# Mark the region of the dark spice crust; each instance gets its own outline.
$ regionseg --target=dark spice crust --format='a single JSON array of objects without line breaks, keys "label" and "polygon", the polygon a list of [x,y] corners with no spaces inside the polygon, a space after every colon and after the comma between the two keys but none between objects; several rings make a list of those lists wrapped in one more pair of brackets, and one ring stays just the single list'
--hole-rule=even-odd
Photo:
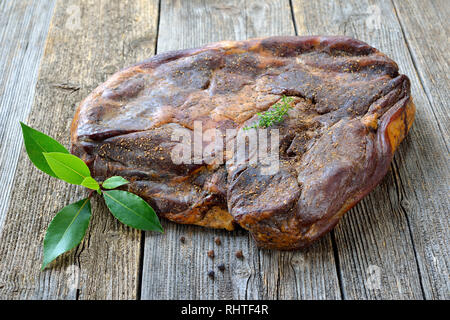
[{"label": "dark spice crust", "polygon": [[[405,136],[413,121],[415,109],[410,96],[410,85],[407,77],[399,74],[397,64],[374,48],[360,41],[345,37],[274,37],[244,41],[224,41],[199,48],[164,53],[116,73],[91,93],[79,106],[71,127],[72,152],[83,158],[99,182],[113,175],[121,175],[132,181],[127,189],[145,198],[161,216],[176,222],[232,230],[237,224],[250,231],[259,246],[267,248],[294,249],[304,247],[334,227],[342,215],[375,187],[387,172],[395,150]],[[217,128],[224,132],[228,128],[242,128],[257,121],[256,113],[266,110],[283,95],[295,99],[286,121],[276,126],[280,131],[281,171],[271,176],[261,175],[258,167],[238,167],[206,164],[176,165],[171,161],[171,151],[175,144],[171,139],[172,132],[178,128],[193,129],[193,121],[202,121],[203,130]]]}]

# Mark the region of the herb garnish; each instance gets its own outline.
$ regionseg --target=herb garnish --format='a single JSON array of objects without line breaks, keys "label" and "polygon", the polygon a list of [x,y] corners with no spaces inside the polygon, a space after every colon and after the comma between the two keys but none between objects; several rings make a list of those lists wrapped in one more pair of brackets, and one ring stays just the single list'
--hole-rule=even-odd
[{"label": "herb garnish", "polygon": [[294,99],[291,97],[287,97],[283,95],[281,101],[274,104],[271,109],[263,113],[256,113],[260,118],[258,123],[252,126],[243,128],[244,130],[248,130],[252,128],[266,128],[271,126],[282,122],[289,109],[291,108],[291,103]]},{"label": "herb garnish", "polygon": [[76,185],[81,185],[92,190],[88,197],[65,207],[58,212],[48,227],[44,241],[44,256],[42,270],[52,261],[62,254],[76,247],[82,240],[88,227],[91,216],[91,210],[90,199],[95,191],[103,196],[106,204],[113,216],[123,223],[136,229],[163,232],[163,229],[154,210],[148,204],[145,200],[130,192],[119,190],[110,190],[129,183],[125,178],[118,176],[113,176],[99,184],[91,175],[89,168],[81,159],[69,153],[67,149],[54,139],[28,126],[21,122],[22,131],[27,154],[34,165],[42,171],[54,177]]}]

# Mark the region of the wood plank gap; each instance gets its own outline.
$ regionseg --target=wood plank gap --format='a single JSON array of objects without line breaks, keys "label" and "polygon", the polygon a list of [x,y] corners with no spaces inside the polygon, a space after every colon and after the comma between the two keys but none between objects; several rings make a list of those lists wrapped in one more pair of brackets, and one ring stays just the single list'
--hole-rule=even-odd
[{"label": "wood plank gap", "polygon": [[434,110],[435,106],[431,98],[431,94],[428,88],[425,83],[423,76],[419,67],[418,69],[418,64],[417,60],[412,51],[412,49],[405,32],[403,23],[399,15],[395,2],[391,0],[395,15],[399,23],[400,29],[402,33],[405,45],[408,50],[411,60],[420,83],[420,85],[423,90],[428,101],[431,106],[431,110],[435,118],[444,143],[447,149],[447,152],[449,152],[449,148],[447,140],[443,138],[446,136],[444,131],[442,127],[441,128],[441,123]]},{"label": "wood plank gap", "polygon": [[155,50],[154,54],[157,54],[158,52],[158,46],[159,34],[160,26],[161,8],[161,0],[159,0],[158,3],[158,15],[156,25],[156,37]]},{"label": "wood plank gap", "polygon": [[[145,231],[141,231],[140,247],[139,260],[138,279],[137,284],[136,300],[142,300],[143,273],[144,264],[145,246],[145,239],[146,233]],[[158,52],[158,43],[160,26],[161,8],[161,0],[158,0],[157,16],[156,23],[155,41],[153,54],[156,55]]]},{"label": "wood plank gap", "polygon": [[297,24],[295,17],[293,4],[292,1],[293,0],[289,0],[289,4],[290,8],[291,16],[292,21],[295,33],[295,35],[299,36],[298,35]]},{"label": "wood plank gap", "polygon": [[417,250],[415,244],[412,230],[409,217],[408,216],[407,211],[402,203],[403,197],[401,190],[402,186],[404,185],[401,178],[399,171],[398,163],[395,157],[392,162],[392,168],[396,171],[393,173],[395,186],[397,190],[399,202],[399,207],[401,212],[405,218],[407,226],[411,240],[412,246],[413,251],[418,273],[419,282],[422,293],[423,299],[427,301],[424,288],[422,276],[422,271],[420,267]]},{"label": "wood plank gap", "polygon": [[335,237],[335,233],[333,229],[330,233],[331,242],[333,250],[334,259],[335,261],[336,271],[338,279],[338,283],[341,297],[342,300],[346,300],[345,291],[343,286],[344,282],[341,270],[340,263],[339,254],[337,245]]},{"label": "wood plank gap", "polygon": [[141,300],[142,285],[143,271],[144,262],[145,246],[145,231],[141,231],[140,248],[139,261],[138,280],[137,285],[136,300]]}]

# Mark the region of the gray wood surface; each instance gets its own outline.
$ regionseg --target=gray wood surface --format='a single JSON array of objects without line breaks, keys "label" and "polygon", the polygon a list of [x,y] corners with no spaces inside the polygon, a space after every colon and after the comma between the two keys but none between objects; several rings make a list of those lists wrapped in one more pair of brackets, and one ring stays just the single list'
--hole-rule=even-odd
[{"label": "gray wood surface", "polygon": [[[348,299],[370,298],[381,299],[434,298],[448,298],[450,294],[448,272],[449,246],[448,193],[449,177],[448,170],[449,166],[447,149],[439,127],[447,126],[448,105],[435,109],[427,98],[416,70],[402,29],[391,1],[301,1],[293,1],[298,32],[308,34],[346,34],[370,43],[398,62],[401,71],[410,77],[412,84],[412,93],[417,109],[416,120],[410,133],[397,151],[390,171],[380,185],[345,216],[334,231],[340,264],[344,296]],[[363,283],[373,278],[373,271],[378,267],[382,281],[378,289],[372,289]],[[441,51],[442,59],[448,58],[448,52]],[[428,49],[417,46],[415,50],[423,52]],[[437,34],[429,30],[428,34]]]},{"label": "gray wood surface", "polygon": [[[268,0],[195,0],[191,1],[167,0],[111,1],[77,0],[7,1],[0,1],[0,182],[5,187],[0,195],[0,299],[310,299],[450,299],[449,187],[448,118],[448,74],[449,52],[448,43],[450,3],[445,0],[425,1],[381,0],[346,1]],[[411,77],[413,97],[417,108],[416,120],[410,133],[397,152],[390,171],[380,185],[345,216],[333,232],[305,251],[289,252],[258,250],[245,231],[230,232],[164,222],[165,234],[143,233],[124,227],[109,215],[102,201],[94,199],[91,227],[81,245],[52,264],[51,268],[41,273],[42,241],[48,224],[58,209],[84,196],[86,191],[48,177],[34,168],[24,152],[17,122],[23,120],[68,145],[70,123],[76,106],[95,87],[120,68],[150,56],[157,52],[200,46],[213,41],[292,34],[344,34],[356,37],[378,48],[398,62],[401,72]],[[215,259],[208,258],[207,250],[215,250]],[[235,258],[236,250],[242,250],[244,259]],[[206,274],[214,269],[216,276],[212,281]],[[223,273],[216,268],[222,262],[226,268]],[[214,243],[214,237],[220,237],[222,245]]]},{"label": "gray wood surface", "polygon": [[450,30],[449,17],[450,19],[450,5],[448,0],[416,1],[407,0],[402,1],[394,0],[394,11],[398,18],[408,46],[415,67],[421,84],[426,94],[439,127],[438,128],[447,147],[447,152],[449,147],[450,121],[450,113],[448,107],[448,102],[450,98],[449,88],[450,46],[449,40]]},{"label": "gray wood surface", "polygon": [[[111,299],[135,299],[138,295],[141,232],[123,226],[109,215],[104,204],[94,200],[93,207],[93,216],[86,238],[80,246],[55,262],[52,267],[41,272],[42,242],[46,228],[54,214],[65,205],[86,196],[86,191],[50,177],[35,169],[22,149],[15,176],[11,200],[0,239],[0,297],[19,299],[92,299],[96,298]],[[101,1],[88,0],[84,1],[58,1],[54,11],[38,79],[34,103],[27,121],[32,126],[69,146],[69,127],[77,105],[96,86],[117,70],[153,54],[156,41],[156,24],[158,16],[157,1]]]},{"label": "gray wood surface", "polygon": [[[395,9],[411,55],[412,60],[417,71],[417,88],[422,87],[428,100],[418,114],[417,125],[414,132],[418,140],[411,140],[412,155],[405,166],[397,166],[403,187],[401,193],[403,207],[409,218],[411,233],[421,274],[425,297],[429,299],[450,299],[450,215],[450,170],[449,139],[450,120],[449,103],[450,99],[448,74],[450,58],[450,46],[448,38],[450,27],[448,20],[450,16],[450,2],[437,0],[420,2],[408,1],[394,1]],[[399,154],[403,162],[406,151]]]},{"label": "gray wood surface", "polygon": [[5,218],[9,203],[17,161],[22,145],[20,129],[17,122],[25,120],[31,108],[34,96],[39,64],[42,55],[49,24],[53,12],[54,0],[34,1],[30,0],[22,1],[7,0],[9,1],[0,1],[0,124],[0,186],[6,186],[0,194],[0,233]]}]

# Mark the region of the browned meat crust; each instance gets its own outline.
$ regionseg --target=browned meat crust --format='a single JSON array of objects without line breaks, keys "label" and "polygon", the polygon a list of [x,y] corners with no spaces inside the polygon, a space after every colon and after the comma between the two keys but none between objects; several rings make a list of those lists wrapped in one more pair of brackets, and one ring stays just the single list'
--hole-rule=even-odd
[{"label": "browned meat crust", "polygon": [[[413,121],[415,108],[410,97],[410,85],[407,76],[399,74],[397,64],[374,48],[360,41],[345,37],[274,37],[237,42],[227,41],[211,44],[201,48],[164,53],[116,73],[87,97],[78,108],[71,128],[72,152],[85,160],[97,180],[101,181],[113,175],[121,175],[132,181],[127,189],[145,198],[161,216],[176,222],[232,230],[237,224],[250,231],[259,246],[267,248],[294,249],[304,247],[334,227],[342,215],[375,187],[387,172],[395,149],[405,136]],[[201,121],[203,131],[214,127],[222,131],[232,128],[242,128],[256,122],[256,113],[268,110],[282,95],[290,96],[295,100],[285,121],[275,126],[280,130],[280,171],[271,175],[263,175],[257,166],[236,166],[197,164],[174,164],[170,154],[176,143],[171,140],[171,135],[178,127],[193,130],[193,121]]]}]

